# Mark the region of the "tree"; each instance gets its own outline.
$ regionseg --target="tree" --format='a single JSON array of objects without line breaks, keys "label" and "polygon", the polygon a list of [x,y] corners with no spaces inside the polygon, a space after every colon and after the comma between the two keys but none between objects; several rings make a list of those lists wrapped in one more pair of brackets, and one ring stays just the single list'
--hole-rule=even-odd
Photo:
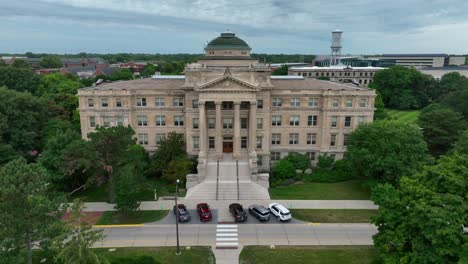
[{"label": "tree", "polygon": [[82,87],[82,85],[73,75],[67,74],[57,73],[53,73],[55,74],[50,74],[43,76],[38,89],[38,94],[41,95],[46,95],[46,94],[50,95],[60,93],[70,94],[73,95],[77,94],[78,89]]},{"label": "tree", "polygon": [[[2,147],[15,150],[16,153],[25,157],[31,157],[32,151],[40,150],[42,146],[44,129],[47,122],[47,107],[44,101],[27,93],[22,93],[0,87],[0,145],[10,145]],[[5,158],[4,153],[0,153],[0,160],[9,161]]]},{"label": "tree", "polygon": [[373,223],[377,225],[379,232],[374,237],[374,243],[385,263],[457,263],[460,259],[464,248],[468,246],[461,227],[468,219],[466,197],[468,190],[468,157],[457,154],[441,158],[436,165],[426,167],[422,172],[411,177],[402,177],[398,189],[388,184],[375,186],[372,195],[372,199],[379,207],[379,214],[373,219]]},{"label": "tree", "polygon": [[311,167],[311,163],[310,158],[303,154],[298,153],[294,152],[291,152],[284,158],[293,164],[294,168],[295,169],[304,170]]},{"label": "tree", "polygon": [[454,144],[452,150],[452,151],[457,152],[464,155],[468,155],[468,130],[465,130]]},{"label": "tree", "polygon": [[452,109],[457,112],[461,113],[464,117],[467,122],[468,120],[468,104],[465,102],[468,102],[468,88],[464,88],[466,89],[461,89],[453,92],[449,94],[443,99],[441,103]]},{"label": "tree", "polygon": [[422,134],[419,128],[410,124],[400,123],[396,121],[378,121],[373,123],[362,125],[349,135],[349,141],[345,158],[350,161],[355,170],[356,174],[362,177],[383,182],[387,182],[397,186],[399,178],[405,175],[409,175],[426,163],[429,159],[429,155],[427,155],[427,146],[423,139]]},{"label": "tree", "polygon": [[419,124],[423,131],[423,135],[426,142],[431,153],[435,156],[443,155],[448,151],[451,145],[455,142],[467,125],[462,115],[446,107],[439,104],[432,104],[422,110],[419,119]]},{"label": "tree", "polygon": [[94,244],[104,239],[103,230],[93,230],[86,217],[87,216],[82,213],[84,205],[79,199],[75,199],[70,211],[70,216],[68,223],[69,232],[66,237],[68,239],[63,248],[55,258],[58,261],[65,264],[107,264],[109,263],[105,257],[95,252],[91,248]]},{"label": "tree", "polygon": [[383,120],[387,118],[388,118],[388,114],[385,110],[385,106],[383,102],[382,97],[377,90],[377,97],[376,95],[374,104],[376,109],[374,112],[374,120]]},{"label": "tree", "polygon": [[10,162],[0,169],[0,259],[11,259],[12,256],[18,256],[24,258],[28,263],[32,263],[32,252],[35,247],[46,249],[53,239],[64,231],[62,223],[60,220],[66,207],[61,206],[65,199],[50,192],[47,180],[48,176],[46,170],[37,164],[27,164],[26,160],[21,158]]},{"label": "tree", "polygon": [[441,80],[439,82],[439,89],[438,87],[437,92],[434,96],[435,98],[440,99],[444,98],[447,95],[453,92],[465,89],[468,89],[468,78],[464,76],[463,76],[458,72],[451,72],[442,76]]},{"label": "tree", "polygon": [[58,56],[50,55],[51,56],[47,56],[43,57],[40,63],[40,66],[43,68],[59,68],[63,67],[63,66],[62,62]]},{"label": "tree", "polygon": [[273,179],[276,183],[283,180],[292,179],[295,177],[295,169],[293,163],[285,159],[282,159],[274,163],[272,170],[273,174]]},{"label": "tree", "polygon": [[161,176],[164,170],[171,161],[174,160],[184,158],[187,156],[185,149],[185,145],[182,134],[178,134],[174,132],[168,134],[166,139],[162,140],[158,146],[158,148],[154,154],[151,158],[149,167],[149,171],[150,175]]},{"label": "tree", "polygon": [[24,69],[30,69],[31,67],[30,65],[26,60],[22,59],[15,59],[12,65],[13,68]]},{"label": "tree", "polygon": [[415,69],[397,65],[384,70],[378,71],[374,76],[373,81],[370,86],[378,91],[382,97],[383,102],[387,107],[401,109],[417,109],[428,105],[432,99],[430,95],[436,88],[436,82],[431,76],[422,74]]},{"label": "tree", "polygon": [[[131,127],[116,126],[108,128],[102,127],[97,127],[95,132],[88,134],[90,149],[96,153],[96,161],[106,173],[103,180],[112,183],[113,170],[118,168],[121,165],[125,163],[127,157],[127,153],[130,147],[134,145],[136,141],[133,137],[135,133]],[[109,186],[109,201],[113,203],[115,196],[114,189],[111,183]]]},{"label": "tree", "polygon": [[270,74],[272,75],[288,75],[288,68],[290,68],[286,65],[284,65],[279,68],[275,70]]},{"label": "tree", "polygon": [[111,80],[115,81],[120,80],[132,80],[134,79],[133,72],[129,69],[118,69],[112,74],[111,79]]},{"label": "tree", "polygon": [[37,90],[40,82],[41,76],[36,74],[29,69],[9,67],[0,67],[0,87],[5,86],[9,89],[14,90],[20,92],[29,92],[34,94]]},{"label": "tree", "polygon": [[167,167],[163,172],[162,178],[166,179],[167,180],[171,183],[175,183],[177,179],[180,179],[182,183],[184,183],[186,178],[186,175],[191,173],[192,171],[193,164],[192,160],[184,158],[182,159],[178,159],[170,161]]},{"label": "tree", "polygon": [[152,64],[148,63],[141,72],[141,76],[144,77],[150,77],[156,73],[157,69],[157,67]]}]

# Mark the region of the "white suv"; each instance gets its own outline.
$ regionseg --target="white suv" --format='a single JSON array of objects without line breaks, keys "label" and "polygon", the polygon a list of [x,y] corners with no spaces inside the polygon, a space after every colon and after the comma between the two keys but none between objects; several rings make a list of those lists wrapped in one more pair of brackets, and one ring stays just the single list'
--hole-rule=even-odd
[{"label": "white suv", "polygon": [[290,211],[284,206],[280,204],[276,203],[273,203],[269,204],[269,209],[272,214],[278,218],[278,220],[283,221],[288,221],[292,219],[292,217]]}]

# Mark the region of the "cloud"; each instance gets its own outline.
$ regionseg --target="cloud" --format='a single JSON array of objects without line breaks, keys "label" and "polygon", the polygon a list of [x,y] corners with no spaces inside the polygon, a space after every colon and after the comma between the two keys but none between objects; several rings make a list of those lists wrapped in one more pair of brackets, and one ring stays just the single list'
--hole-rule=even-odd
[{"label": "cloud", "polygon": [[[459,26],[468,22],[465,12],[468,8],[468,1],[456,0],[450,2],[439,0],[400,0],[388,1],[378,0],[329,1],[322,0],[306,1],[254,0],[165,0],[34,0],[8,1],[0,0],[0,30],[10,30],[12,25],[19,34],[29,34],[33,31],[56,36],[58,40],[69,37],[75,38],[80,36],[86,39],[105,39],[111,41],[131,44],[127,38],[131,37],[136,42],[126,49],[130,51],[146,50],[150,48],[149,43],[142,43],[143,40],[168,45],[157,47],[168,52],[200,52],[202,45],[222,31],[228,28],[237,33],[250,43],[256,52],[311,53],[328,53],[330,37],[330,31],[338,27],[344,31],[344,53],[384,53],[390,51],[412,52],[419,47],[410,41],[421,41],[422,53],[437,49],[441,52],[468,52],[462,46],[449,40],[461,40],[458,32]],[[25,42],[19,45],[0,44],[0,49],[11,50],[13,47],[34,50],[34,39],[30,39],[28,48]],[[446,36],[447,43],[441,43],[437,36],[436,31]],[[51,42],[52,46],[60,53],[60,46]],[[76,50],[89,48],[76,46]],[[94,44],[99,50],[105,47]],[[109,52],[113,52],[113,47],[109,47]]]}]

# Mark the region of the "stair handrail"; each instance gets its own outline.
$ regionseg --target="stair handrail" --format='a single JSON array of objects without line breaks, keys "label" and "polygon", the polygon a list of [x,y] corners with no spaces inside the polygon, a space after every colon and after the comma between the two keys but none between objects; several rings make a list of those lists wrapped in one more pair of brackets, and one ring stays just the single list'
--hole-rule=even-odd
[{"label": "stair handrail", "polygon": [[218,196],[219,182],[219,158],[217,161],[217,172],[216,187],[216,200],[218,200]]},{"label": "stair handrail", "polygon": [[239,189],[239,171],[238,160],[236,160],[236,170],[237,174],[236,172],[237,176],[237,200],[241,199],[240,198]]}]

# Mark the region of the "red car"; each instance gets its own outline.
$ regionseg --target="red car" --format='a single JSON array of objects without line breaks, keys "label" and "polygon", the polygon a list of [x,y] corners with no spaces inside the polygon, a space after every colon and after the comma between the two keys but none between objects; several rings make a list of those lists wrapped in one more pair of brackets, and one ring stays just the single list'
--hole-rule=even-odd
[{"label": "red car", "polygon": [[201,204],[197,204],[197,211],[199,215],[200,221],[204,222],[207,221],[211,221],[212,219],[212,214],[208,204],[206,203],[199,203]]}]

